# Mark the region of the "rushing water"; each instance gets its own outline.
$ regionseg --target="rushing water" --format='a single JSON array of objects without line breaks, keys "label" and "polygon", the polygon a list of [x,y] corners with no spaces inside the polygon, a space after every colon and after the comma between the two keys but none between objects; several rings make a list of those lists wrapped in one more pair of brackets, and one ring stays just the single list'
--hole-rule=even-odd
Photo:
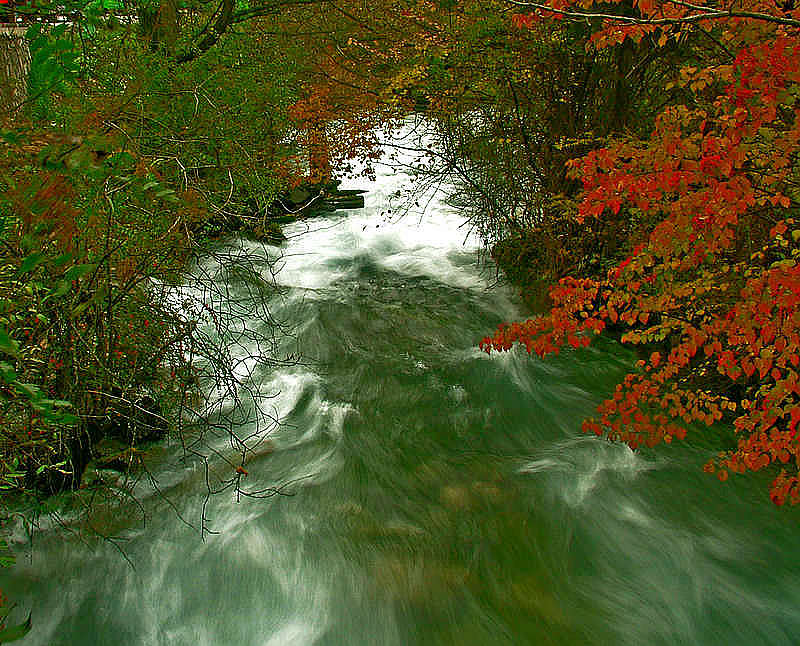
[{"label": "rushing water", "polygon": [[[285,646],[572,644],[795,644],[800,638],[800,563],[795,512],[774,509],[766,499],[765,482],[735,478],[724,485],[700,471],[705,455],[700,446],[642,453],[579,434],[579,423],[632,361],[615,347],[568,352],[546,363],[517,352],[487,357],[475,343],[502,320],[522,315],[509,293],[493,285],[494,274],[479,263],[480,242],[466,235],[459,217],[434,197],[422,217],[387,218],[390,198],[409,184],[409,176],[384,168],[370,187],[366,209],[294,226],[281,253],[276,280],[287,288],[270,306],[279,318],[293,322],[306,363],[253,373],[259,390],[276,394],[268,403],[282,419],[269,438],[273,448],[248,463],[247,488],[256,489],[292,482],[284,495],[262,500],[238,499],[230,492],[213,496],[206,511],[212,533],[201,540],[195,525],[207,492],[202,469],[182,469],[166,457],[157,475],[174,507],[158,504],[146,527],[118,518],[104,529],[118,536],[133,568],[110,542],[81,543],[54,529],[37,536],[11,571],[0,572],[0,587],[33,615],[34,629],[22,644],[63,645],[234,645]],[[228,285],[235,300],[239,285]]]}]

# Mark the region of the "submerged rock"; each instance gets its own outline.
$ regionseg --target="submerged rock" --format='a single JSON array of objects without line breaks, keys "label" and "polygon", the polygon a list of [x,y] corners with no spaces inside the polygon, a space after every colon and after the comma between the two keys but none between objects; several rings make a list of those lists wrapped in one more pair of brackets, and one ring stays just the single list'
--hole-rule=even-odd
[{"label": "submerged rock", "polygon": [[465,566],[417,556],[387,555],[376,558],[373,564],[374,581],[382,593],[393,599],[429,606],[448,603],[456,589],[466,590],[469,571]]},{"label": "submerged rock", "polygon": [[442,487],[440,491],[440,501],[447,507],[454,510],[465,510],[471,507],[471,501],[470,491],[465,486],[450,484]]},{"label": "submerged rock", "polygon": [[566,623],[565,613],[560,602],[550,591],[546,589],[542,581],[535,577],[529,576],[520,580],[511,582],[509,589],[511,602],[521,610],[529,614],[539,616],[547,622],[561,624]]}]

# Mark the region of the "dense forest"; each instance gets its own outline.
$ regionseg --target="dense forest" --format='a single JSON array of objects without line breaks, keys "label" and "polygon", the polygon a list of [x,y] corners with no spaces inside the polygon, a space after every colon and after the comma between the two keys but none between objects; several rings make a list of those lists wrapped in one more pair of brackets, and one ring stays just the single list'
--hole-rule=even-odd
[{"label": "dense forest", "polygon": [[[368,178],[381,154],[379,132],[413,116],[424,118],[431,147],[419,150],[413,173],[427,183],[449,186],[448,202],[463,213],[536,316],[526,321],[504,324],[478,344],[490,354],[520,345],[540,357],[588,345],[600,337],[634,348],[638,360],[583,425],[583,430],[640,448],[696,438],[708,454],[705,470],[719,478],[764,470],[769,497],[776,505],[800,503],[800,314],[800,220],[796,220],[800,129],[800,13],[791,1],[731,0],[697,3],[674,0],[518,2],[514,0],[410,0],[366,3],[359,0],[161,0],[25,3],[0,3],[0,375],[0,488],[9,510],[37,508],[53,493],[103,489],[98,465],[133,475],[146,469],[140,448],[171,433],[192,447],[199,424],[220,423],[215,402],[198,402],[209,378],[223,388],[236,388],[235,361],[197,323],[217,320],[215,311],[177,311],[154,293],[180,282],[187,265],[231,234],[279,244],[282,226],[340,198],[338,180],[360,168]],[[292,362],[264,337],[256,353],[264,363]],[[228,476],[234,489],[246,474],[247,448]],[[26,625],[5,628],[0,641],[25,634]],[[198,355],[211,369],[198,375]]]}]

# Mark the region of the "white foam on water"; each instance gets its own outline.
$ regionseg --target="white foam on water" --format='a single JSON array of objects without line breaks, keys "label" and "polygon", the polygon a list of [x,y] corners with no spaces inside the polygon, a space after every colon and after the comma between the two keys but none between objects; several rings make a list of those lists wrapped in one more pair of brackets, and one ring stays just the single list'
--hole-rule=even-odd
[{"label": "white foam on water", "polygon": [[334,216],[309,223],[295,223],[285,228],[285,232],[290,240],[275,261],[277,282],[283,286],[312,291],[327,289],[342,279],[353,277],[359,268],[359,256],[385,269],[407,276],[425,276],[451,286],[479,289],[485,288],[487,283],[478,266],[465,260],[466,252],[479,250],[479,241],[472,239],[465,240],[465,234],[458,228],[464,221],[452,215],[428,212],[421,217],[410,215],[388,222],[378,210],[366,208],[363,212]]},{"label": "white foam on water", "polygon": [[550,490],[571,507],[578,507],[584,504],[600,486],[606,476],[611,475],[633,481],[640,473],[656,468],[653,462],[642,457],[625,444],[617,443],[598,442],[594,437],[574,437],[569,439],[557,442],[542,452],[542,456],[528,462],[518,469],[518,473],[547,477],[549,474]]},{"label": "white foam on water", "polygon": [[[398,169],[410,165],[417,155],[409,152],[397,152],[392,163],[376,163],[376,180],[370,183],[365,179],[352,179],[342,182],[341,189],[366,189],[365,208],[294,223],[283,228],[289,242],[279,251],[273,246],[270,251],[276,254],[277,280],[282,285],[310,291],[326,289],[357,271],[359,256],[367,258],[378,266],[404,275],[429,277],[449,286],[478,289],[486,288],[487,282],[473,258],[482,245],[478,234],[470,232],[465,218],[443,203],[446,186],[430,189],[416,199],[417,205],[391,207],[397,196],[408,192],[414,186],[414,178],[406,172]],[[424,148],[425,141],[406,139],[405,143]],[[394,140],[403,140],[403,132],[395,133]],[[404,132],[407,138],[411,130],[409,126]]]},{"label": "white foam on water", "polygon": [[314,439],[324,432],[336,440],[342,437],[345,415],[354,408],[347,402],[331,402],[322,397],[320,388],[323,379],[315,373],[305,370],[290,369],[276,373],[272,379],[263,386],[263,391],[274,393],[274,397],[267,401],[280,419],[285,419],[298,407],[303,397],[308,395],[308,401],[304,406],[306,412],[298,411],[304,419],[312,419],[301,428],[296,428],[289,424],[270,437],[278,448],[291,448]]},{"label": "white foam on water", "polygon": [[322,632],[318,626],[308,623],[301,617],[293,617],[271,636],[268,640],[264,642],[264,646],[303,646],[313,644],[318,638]]},{"label": "white foam on water", "polygon": [[279,371],[272,376],[262,388],[267,392],[274,393],[274,398],[269,402],[282,418],[295,409],[303,395],[310,390],[314,391],[314,399],[319,402],[319,388],[321,384],[321,379],[319,375],[309,370],[301,368],[292,368]]},{"label": "white foam on water", "polygon": [[644,527],[650,527],[653,523],[652,517],[647,515],[644,511],[630,502],[625,502],[618,507],[617,514],[619,518]]},{"label": "white foam on water", "polygon": [[555,460],[545,458],[547,459],[534,460],[527,463],[522,467],[518,469],[518,473],[529,474],[556,471],[566,471],[568,466]]}]

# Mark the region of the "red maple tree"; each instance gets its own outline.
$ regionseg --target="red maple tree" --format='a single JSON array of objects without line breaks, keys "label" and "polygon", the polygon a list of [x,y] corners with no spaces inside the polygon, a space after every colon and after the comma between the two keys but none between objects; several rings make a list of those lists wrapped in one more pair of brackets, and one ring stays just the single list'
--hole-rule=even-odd
[{"label": "red maple tree", "polygon": [[600,48],[647,37],[658,48],[679,42],[689,30],[703,29],[716,41],[728,60],[685,67],[676,83],[684,98],[663,108],[649,137],[615,136],[605,146],[569,163],[571,175],[584,183],[575,218],[630,218],[639,223],[630,255],[604,276],[568,276],[552,287],[550,312],[527,321],[503,326],[480,344],[487,351],[506,350],[518,343],[541,356],[558,352],[562,346],[587,346],[594,335],[610,329],[625,343],[641,346],[646,355],[583,425],[584,430],[627,442],[633,448],[681,439],[698,424],[728,423],[736,434],[736,446],[710,459],[705,469],[725,480],[730,472],[757,471],[776,464],[770,495],[775,504],[800,503],[800,442],[797,425],[800,420],[800,264],[800,222],[793,219],[800,201],[797,146],[800,134],[800,11],[756,0],[710,5],[661,0],[641,0],[630,6],[595,11],[592,5],[516,3],[527,10],[512,17],[514,27],[524,29],[537,20],[596,20],[601,26],[591,37],[592,46]]}]

